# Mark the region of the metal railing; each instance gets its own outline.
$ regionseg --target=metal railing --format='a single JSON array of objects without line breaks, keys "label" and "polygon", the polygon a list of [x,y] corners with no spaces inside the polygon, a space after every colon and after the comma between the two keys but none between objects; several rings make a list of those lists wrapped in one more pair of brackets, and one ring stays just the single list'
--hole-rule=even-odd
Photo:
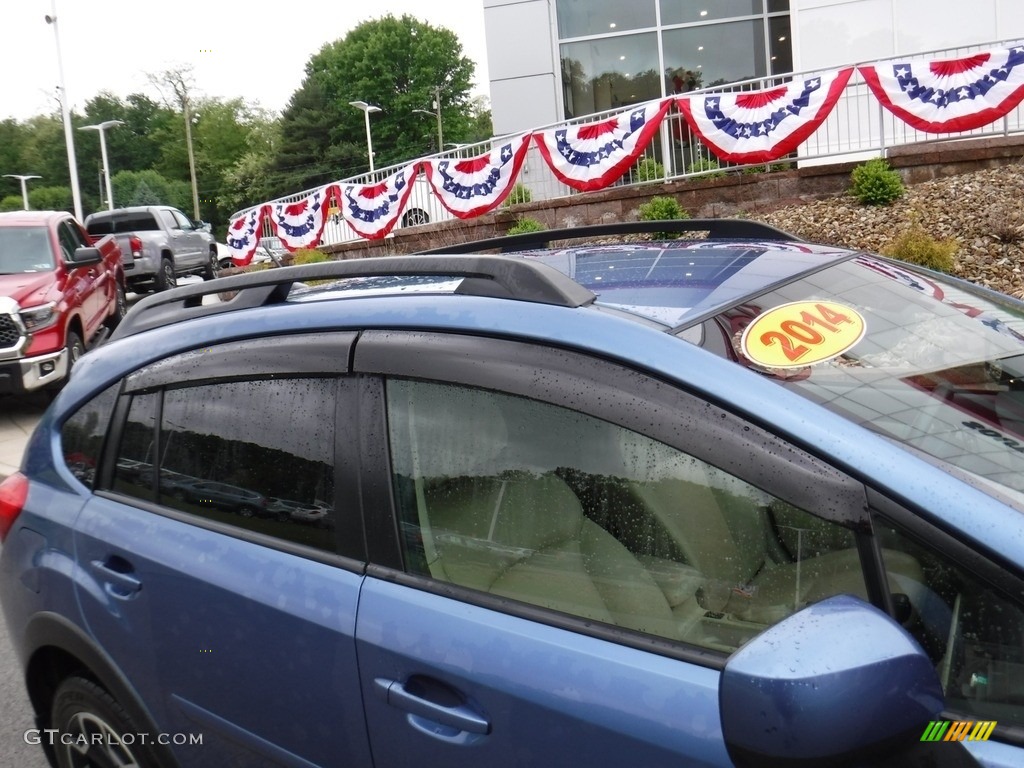
[{"label": "metal railing", "polygon": [[[892,148],[926,142],[954,142],[970,138],[1005,136],[1024,131],[1024,104],[1019,105],[1002,119],[974,130],[950,134],[931,134],[916,130],[885,109],[870,91],[859,71],[855,71],[831,113],[792,155],[771,163],[802,166],[854,161],[887,154]],[[695,178],[737,170],[765,170],[765,164],[747,165],[722,162],[692,134],[683,116],[672,108],[661,124],[659,137],[651,141],[629,171],[615,185],[633,185]],[[530,201],[542,201],[584,194],[572,189],[555,177],[532,140],[517,182],[529,190]],[[436,198],[424,174],[418,174],[398,227],[412,227],[456,218]],[[594,122],[618,114],[633,104],[624,106],[422,157],[417,160],[470,158],[490,151],[495,144],[526,133],[537,133],[563,126]],[[688,92],[687,96],[767,89],[844,68],[824,69],[754,79]],[[935,50],[844,66],[856,66],[901,60],[956,59],[985,50],[1008,47],[1021,41],[1009,40]],[[320,244],[327,245],[362,239],[346,223],[338,211],[328,217]],[[338,180],[335,184],[371,184],[384,180],[416,159],[357,176]],[[307,190],[262,204],[297,202],[314,190]],[[271,237],[270,224],[266,220],[264,234]],[[232,215],[239,216],[251,207]]]}]

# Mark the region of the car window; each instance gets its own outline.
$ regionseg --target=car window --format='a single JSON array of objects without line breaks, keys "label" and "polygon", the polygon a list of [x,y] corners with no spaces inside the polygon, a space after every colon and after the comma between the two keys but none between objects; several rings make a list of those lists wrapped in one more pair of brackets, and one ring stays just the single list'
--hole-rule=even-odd
[{"label": "car window", "polygon": [[[54,266],[54,261],[49,230],[45,227],[5,227],[0,230],[0,274],[14,274],[52,270]],[[62,250],[66,249],[65,242],[60,240]]]},{"label": "car window", "polygon": [[190,219],[178,210],[172,210],[171,213],[177,223],[178,228],[185,230],[193,230],[194,226]]},{"label": "car window", "polygon": [[115,384],[102,392],[89,401],[70,417],[61,428],[61,452],[67,466],[78,479],[87,485],[92,486],[99,460],[105,435],[116,401],[119,384]]},{"label": "car window", "polygon": [[181,225],[174,216],[172,212],[168,210],[160,210],[159,214],[167,228],[172,230],[181,229]]},{"label": "car window", "polygon": [[133,398],[117,454],[113,490],[218,522],[329,551],[334,551],[335,506],[333,479],[334,455],[333,421],[336,381],[328,378],[284,378],[271,380],[219,382],[137,395]]},{"label": "car window", "polygon": [[812,602],[840,593],[867,594],[851,531],[796,508],[725,471],[637,432],[564,408],[526,398],[469,387],[391,378],[386,387],[394,491],[398,508],[407,571],[563,613],[729,653],[762,630]]},{"label": "car window", "polygon": [[1019,600],[1004,595],[943,555],[892,526],[876,526],[890,556],[900,553],[908,554],[922,565],[920,575],[913,579],[904,573],[893,587],[910,598],[905,624],[935,663],[946,697],[946,708],[973,720],[994,721],[1003,725],[1024,725],[1024,608]]}]

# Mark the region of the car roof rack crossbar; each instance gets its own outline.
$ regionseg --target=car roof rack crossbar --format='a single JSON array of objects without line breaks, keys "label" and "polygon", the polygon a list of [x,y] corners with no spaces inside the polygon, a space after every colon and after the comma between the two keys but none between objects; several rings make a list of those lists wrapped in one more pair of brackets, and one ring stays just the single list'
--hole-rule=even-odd
[{"label": "car roof rack crossbar", "polygon": [[742,239],[801,242],[801,238],[767,224],[751,220],[722,218],[718,219],[689,219],[619,222],[580,227],[546,230],[468,242],[417,252],[421,255],[476,253],[491,250],[498,250],[504,253],[548,248],[552,242],[564,240],[587,239],[624,235],[667,232],[680,234],[706,231],[709,239],[721,240]]},{"label": "car roof rack crossbar", "polygon": [[[438,256],[404,255],[332,261],[263,270],[219,278],[212,281],[183,286],[144,297],[131,309],[112,334],[111,339],[122,338],[146,330],[194,318],[285,302],[293,286],[311,281],[383,276],[414,277],[463,278],[455,293],[520,300],[574,308],[588,305],[596,299],[593,293],[556,269],[540,262],[497,255],[452,255]],[[233,294],[226,301],[204,304],[203,298],[217,294]]]}]

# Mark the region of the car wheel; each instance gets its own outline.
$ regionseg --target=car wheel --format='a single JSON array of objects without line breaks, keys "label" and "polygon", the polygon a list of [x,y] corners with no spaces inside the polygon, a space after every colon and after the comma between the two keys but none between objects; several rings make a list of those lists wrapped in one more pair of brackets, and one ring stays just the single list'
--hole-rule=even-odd
[{"label": "car wheel", "polygon": [[402,227],[410,227],[422,225],[430,223],[430,216],[425,210],[414,208],[408,211],[403,215],[402,222]]},{"label": "car wheel", "polygon": [[69,378],[75,365],[85,353],[85,347],[81,337],[74,329],[67,332],[66,346],[68,359],[67,378]]},{"label": "car wheel", "polygon": [[238,514],[243,517],[250,518],[255,515],[255,510],[250,507],[240,507],[238,510]]},{"label": "car wheel", "polygon": [[221,266],[216,249],[210,251],[207,265],[204,269],[202,276],[204,280],[211,280],[217,278]]},{"label": "car wheel", "polygon": [[127,300],[125,287],[123,283],[118,282],[116,290],[115,309],[114,313],[108,317],[106,324],[111,331],[118,326],[127,312]]},{"label": "car wheel", "polygon": [[[158,768],[159,761],[150,748],[139,736],[140,728],[134,724],[119,703],[104,689],[90,680],[73,675],[61,683],[55,694],[52,709],[52,726],[60,735],[55,740],[56,765],[60,768],[88,768],[92,766],[137,766],[141,768]],[[135,737],[123,740],[124,735]]]},{"label": "car wheel", "polygon": [[161,262],[160,267],[156,276],[156,290],[159,291],[167,290],[176,287],[177,282],[174,267],[172,260],[168,258],[164,258]]}]

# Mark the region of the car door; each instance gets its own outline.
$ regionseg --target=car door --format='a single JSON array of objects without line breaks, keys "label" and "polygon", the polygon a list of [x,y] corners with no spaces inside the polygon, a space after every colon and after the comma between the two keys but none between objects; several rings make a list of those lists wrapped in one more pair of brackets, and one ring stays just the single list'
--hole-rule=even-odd
[{"label": "car door", "polygon": [[[178,752],[183,764],[202,766],[317,765],[369,763],[354,647],[355,616],[363,568],[363,536],[337,475],[350,437],[335,433],[335,418],[348,398],[345,372],[352,335],[329,335],[310,339],[299,336],[220,345],[169,359],[133,374],[124,382],[96,491],[79,518],[76,534],[81,609],[90,633],[134,686],[166,732],[190,735]],[[190,483],[223,481],[250,494],[327,502],[331,511],[311,525],[285,516],[273,519],[202,503],[187,492]]]},{"label": "car door", "polygon": [[204,266],[208,260],[208,240],[203,231],[196,228],[195,224],[188,216],[176,209],[169,209],[180,231],[180,238],[185,247],[182,252],[182,265],[192,269]]},{"label": "car door", "polygon": [[106,317],[106,313],[113,291],[116,287],[104,264],[95,264],[74,268],[72,261],[75,251],[80,247],[90,245],[77,225],[69,220],[64,220],[58,226],[58,236],[68,275],[69,292],[79,304],[86,337],[83,341],[88,342]]},{"label": "car door", "polygon": [[[407,765],[411,753],[423,764],[490,766],[542,764],[731,765],[723,739],[718,700],[719,674],[731,652],[768,627],[825,596],[849,593],[884,604],[879,576],[861,570],[866,505],[864,487],[834,469],[714,406],[630,370],[582,355],[495,339],[368,331],[356,345],[355,371],[375,375],[364,383],[363,494],[370,559],[356,630],[366,714],[375,766]],[[786,509],[797,528],[797,544],[774,528],[774,513]],[[890,568],[916,572],[913,558],[894,556]],[[382,525],[394,506],[395,523]]]}]

